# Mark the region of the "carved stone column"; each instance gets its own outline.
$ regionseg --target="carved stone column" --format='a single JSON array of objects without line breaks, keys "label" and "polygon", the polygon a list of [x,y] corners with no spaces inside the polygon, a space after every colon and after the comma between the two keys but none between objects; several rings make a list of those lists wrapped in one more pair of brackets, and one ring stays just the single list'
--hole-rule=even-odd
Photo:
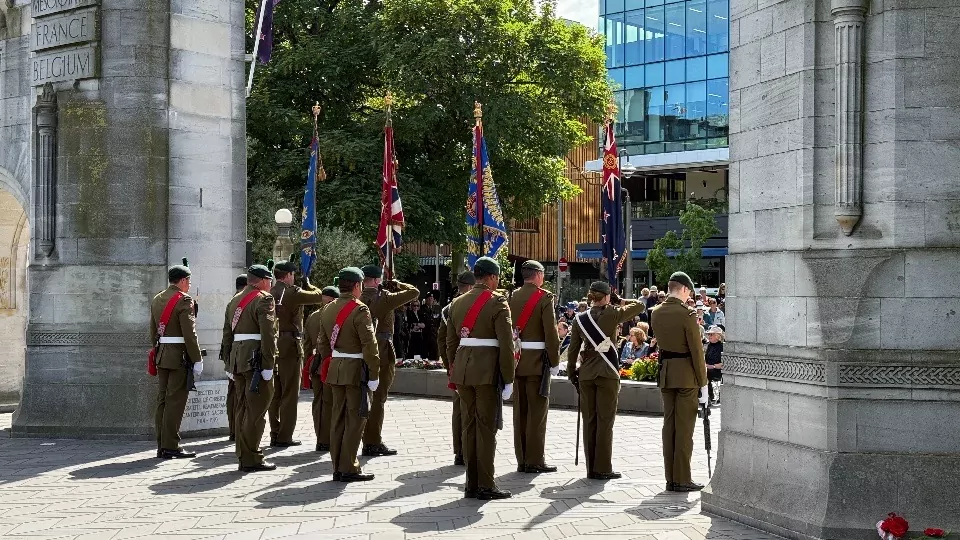
[{"label": "carved stone column", "polygon": [[34,181],[35,189],[35,258],[40,259],[47,259],[53,256],[55,245],[57,162],[57,96],[50,83],[44,86],[35,106],[36,120],[36,161]]},{"label": "carved stone column", "polygon": [[868,0],[832,0],[831,11],[835,25],[835,61],[836,175],[836,193],[835,212],[836,218],[845,235],[850,236],[863,214],[862,194],[863,188],[863,146],[864,80],[863,76],[864,54],[864,24]]}]

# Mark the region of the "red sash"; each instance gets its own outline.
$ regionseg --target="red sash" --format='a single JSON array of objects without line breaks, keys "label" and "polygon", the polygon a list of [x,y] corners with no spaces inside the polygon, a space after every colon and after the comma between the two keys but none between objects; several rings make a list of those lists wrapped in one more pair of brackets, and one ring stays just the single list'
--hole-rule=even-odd
[{"label": "red sash", "polygon": [[235,329],[243,312],[249,303],[253,301],[258,296],[261,291],[255,289],[246,295],[237,306],[231,324],[231,330]]},{"label": "red sash", "polygon": [[161,315],[157,330],[158,336],[158,341],[148,354],[148,358],[147,371],[150,376],[156,376],[158,372],[156,357],[159,347],[159,338],[163,337],[167,326],[177,303],[184,297],[184,293],[177,291],[171,298],[166,305]]},{"label": "red sash", "polygon": [[514,332],[515,350],[514,354],[515,360],[519,363],[521,352],[519,345],[520,341],[520,335],[529,321],[536,306],[545,293],[545,291],[538,288],[528,299],[523,308],[517,321]]},{"label": "red sash", "polygon": [[301,373],[301,389],[304,390],[310,389],[312,385],[311,381],[310,366],[313,360],[314,356],[312,353],[305,361]]},{"label": "red sash", "polygon": [[342,307],[337,316],[330,338],[330,345],[331,355],[323,359],[320,369],[320,375],[322,383],[326,383],[329,367],[332,360],[332,356],[339,334],[341,327],[352,312],[359,304],[356,300],[351,300]]},{"label": "red sash", "polygon": [[[480,313],[485,305],[492,297],[492,292],[489,290],[484,290],[479,295],[469,309],[463,321],[463,325],[460,331],[460,337],[463,338],[469,337]],[[455,357],[450,360],[450,372],[449,377],[452,379]],[[456,391],[456,385],[448,380],[448,388]]]}]

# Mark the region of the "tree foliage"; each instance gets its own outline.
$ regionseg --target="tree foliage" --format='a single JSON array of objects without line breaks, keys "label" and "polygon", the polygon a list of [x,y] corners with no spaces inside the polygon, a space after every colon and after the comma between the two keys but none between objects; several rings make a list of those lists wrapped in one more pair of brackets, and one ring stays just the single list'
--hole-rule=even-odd
[{"label": "tree foliage", "polygon": [[655,273],[655,281],[664,286],[673,272],[682,271],[688,274],[696,282],[701,275],[702,248],[708,239],[721,232],[716,223],[715,213],[689,201],[685,210],[680,212],[679,222],[684,226],[681,237],[674,231],[668,231],[663,238],[655,240],[653,249],[648,252],[646,264]]},{"label": "tree foliage", "polygon": [[369,246],[357,234],[341,226],[328,228],[324,227],[318,228],[316,251],[317,256],[315,260],[311,274],[311,280],[316,286],[320,287],[332,284],[334,278],[343,267],[362,265],[369,255]]},{"label": "tree foliage", "polygon": [[[497,189],[509,217],[522,218],[538,215],[545,204],[577,194],[577,189],[563,177],[563,155],[587,140],[582,117],[601,118],[609,93],[601,38],[578,25],[569,25],[557,18],[551,1],[537,9],[532,0],[285,0],[276,5],[273,61],[258,67],[254,90],[247,103],[250,186],[271,185],[300,206],[313,126],[309,108],[318,100],[322,108],[317,128],[328,179],[318,184],[318,220],[327,226],[342,226],[357,233],[368,245],[375,236],[379,213],[384,120],[383,97],[388,88],[395,96],[393,119],[401,195],[408,222],[404,239],[464,246],[463,213],[471,161],[471,128],[474,123],[474,101],[482,102],[485,133]],[[257,0],[247,0],[248,29],[254,25]]]}]

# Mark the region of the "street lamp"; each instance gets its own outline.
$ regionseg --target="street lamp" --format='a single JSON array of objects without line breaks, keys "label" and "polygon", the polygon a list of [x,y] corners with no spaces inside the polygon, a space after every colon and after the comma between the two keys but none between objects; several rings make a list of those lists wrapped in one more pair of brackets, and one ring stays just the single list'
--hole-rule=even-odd
[{"label": "street lamp", "polygon": [[293,249],[293,243],[290,237],[290,231],[293,219],[293,216],[290,210],[283,208],[276,211],[274,218],[277,225],[277,237],[273,251],[273,256],[275,261],[287,260],[292,255]]}]

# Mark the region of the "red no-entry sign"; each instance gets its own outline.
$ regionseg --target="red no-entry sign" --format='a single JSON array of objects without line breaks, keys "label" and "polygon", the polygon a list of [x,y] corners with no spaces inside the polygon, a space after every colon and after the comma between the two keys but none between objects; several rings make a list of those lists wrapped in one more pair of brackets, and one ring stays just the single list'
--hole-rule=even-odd
[{"label": "red no-entry sign", "polygon": [[568,264],[566,259],[564,258],[560,258],[558,262],[558,267],[559,271],[564,272],[568,271]]}]

